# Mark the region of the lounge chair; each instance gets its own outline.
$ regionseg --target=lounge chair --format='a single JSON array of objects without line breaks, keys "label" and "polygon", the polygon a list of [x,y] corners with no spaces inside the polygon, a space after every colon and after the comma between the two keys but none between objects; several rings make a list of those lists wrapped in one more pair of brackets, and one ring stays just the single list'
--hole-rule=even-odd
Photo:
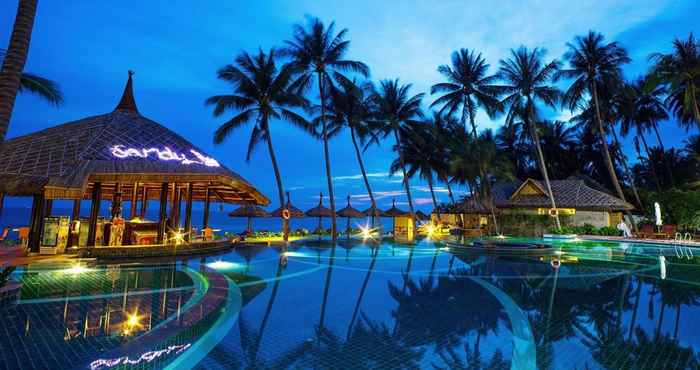
[{"label": "lounge chair", "polygon": [[1,236],[0,234],[0,242],[4,241],[7,237],[9,233],[10,228],[4,228],[4,229]]},{"label": "lounge chair", "polygon": [[659,233],[655,233],[654,236],[658,239],[670,239],[674,237],[677,231],[677,229],[676,225],[663,225],[660,232]]},{"label": "lounge chair", "polygon": [[641,228],[634,236],[641,239],[651,238],[655,235],[654,226],[650,224],[646,224],[641,227]]}]

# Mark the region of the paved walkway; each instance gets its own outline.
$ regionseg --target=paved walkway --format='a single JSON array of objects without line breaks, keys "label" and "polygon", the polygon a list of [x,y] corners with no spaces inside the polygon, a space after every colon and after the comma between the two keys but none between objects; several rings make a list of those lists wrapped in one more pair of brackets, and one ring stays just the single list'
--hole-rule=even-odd
[{"label": "paved walkway", "polygon": [[66,254],[56,255],[33,255],[27,256],[25,253],[23,248],[19,247],[2,247],[0,250],[0,265],[17,266],[31,264],[39,262],[58,263],[65,263],[76,258],[75,255]]},{"label": "paved walkway", "polygon": [[670,239],[652,239],[630,238],[611,236],[583,235],[579,238],[589,240],[612,241],[618,242],[641,243],[647,243],[670,246],[674,246],[681,245],[693,247],[700,247],[700,242],[696,241],[686,241],[680,242]]}]

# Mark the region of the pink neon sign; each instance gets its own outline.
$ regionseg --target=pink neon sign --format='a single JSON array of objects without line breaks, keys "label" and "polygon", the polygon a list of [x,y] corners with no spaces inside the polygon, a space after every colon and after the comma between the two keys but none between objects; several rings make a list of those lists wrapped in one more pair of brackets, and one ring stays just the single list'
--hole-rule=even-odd
[{"label": "pink neon sign", "polygon": [[220,167],[220,164],[215,159],[206,156],[194,150],[189,150],[194,157],[189,159],[185,154],[175,152],[167,147],[163,147],[163,149],[153,148],[144,148],[140,149],[132,148],[128,148],[123,145],[116,145],[111,148],[111,154],[115,157],[123,159],[132,157],[137,158],[146,158],[153,157],[163,161],[177,161],[184,165],[195,164],[199,164],[211,167]]}]

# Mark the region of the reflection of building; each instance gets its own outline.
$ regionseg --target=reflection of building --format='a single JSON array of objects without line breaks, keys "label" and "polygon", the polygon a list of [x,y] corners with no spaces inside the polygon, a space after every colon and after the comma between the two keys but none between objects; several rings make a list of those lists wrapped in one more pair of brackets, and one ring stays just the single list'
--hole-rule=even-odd
[{"label": "reflection of building", "polygon": [[[572,178],[564,180],[555,180],[551,181],[552,192],[557,206],[557,211],[561,218],[576,226],[590,224],[597,227],[614,226],[621,220],[623,212],[633,209],[632,205],[608,193],[597,185],[584,179]],[[544,182],[531,179],[520,181],[498,183],[493,186],[494,207],[498,215],[538,215],[543,216],[551,214],[551,203]],[[467,227],[474,227],[490,221],[490,209],[468,197],[458,208],[463,214]],[[456,222],[457,212],[447,212],[444,217],[447,221]]]},{"label": "reflection of building", "polygon": [[[5,196],[28,196],[33,198],[29,245],[32,250],[38,252],[44,229],[44,218],[51,215],[52,201],[59,199],[75,200],[72,221],[80,219],[80,200],[90,199],[92,207],[89,216],[85,221],[88,225],[85,243],[88,247],[109,244],[116,246],[130,244],[167,244],[190,241],[192,201],[202,201],[205,205],[203,229],[208,227],[208,208],[211,201],[219,202],[267,205],[269,200],[249,183],[180,136],[161,125],[141,115],[137,108],[132,89],[132,78],[130,73],[123,95],[115,110],[109,113],[70,122],[6,141],[0,147],[0,200]],[[45,252],[61,252],[60,235],[63,229],[54,230],[52,221]],[[159,219],[151,222],[143,222],[149,200],[160,201]],[[102,200],[111,201],[111,211],[99,231],[100,207]],[[129,213],[122,216],[122,200],[130,202]],[[185,228],[181,239],[176,237],[181,226]],[[72,245],[77,244],[77,237],[67,240]],[[72,232],[79,235],[85,225]],[[186,203],[185,210],[179,209],[182,201]]]}]

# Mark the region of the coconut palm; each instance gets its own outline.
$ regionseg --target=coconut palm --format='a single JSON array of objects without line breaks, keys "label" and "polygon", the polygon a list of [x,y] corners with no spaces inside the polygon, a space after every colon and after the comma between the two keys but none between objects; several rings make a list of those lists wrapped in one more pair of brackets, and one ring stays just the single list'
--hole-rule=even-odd
[{"label": "coconut palm", "polygon": [[[431,86],[431,94],[445,93],[432,103],[431,107],[443,105],[439,112],[441,114],[453,115],[461,107],[461,121],[466,130],[466,121],[468,116],[473,139],[478,139],[477,129],[475,118],[478,109],[483,108],[492,119],[500,109],[500,103],[497,97],[493,84],[496,80],[496,76],[487,76],[489,66],[481,55],[467,49],[462,49],[452,54],[452,65],[440,65],[437,70],[448,80]],[[480,174],[482,185],[486,191],[484,196],[493,214],[493,198],[490,191],[491,187],[490,180],[483,173],[483,168]]]},{"label": "coconut palm", "polygon": [[[560,96],[559,90],[550,84],[559,67],[559,62],[553,60],[548,63],[543,63],[545,50],[538,48],[529,51],[526,47],[522,46],[516,50],[511,50],[510,58],[500,61],[500,66],[497,77],[506,84],[497,87],[498,94],[505,96],[500,103],[507,108],[506,119],[506,125],[512,125],[521,121],[525,129],[530,135],[537,154],[537,162],[546,185],[552,208],[556,210],[556,204],[552,192],[545,160],[540,143],[539,134],[535,124],[538,120],[537,106],[539,102],[554,108]],[[555,213],[556,228],[561,229],[559,217]]]},{"label": "coconut palm", "polygon": [[326,100],[333,85],[332,73],[338,74],[342,72],[355,72],[367,77],[370,69],[362,62],[342,59],[350,46],[350,41],[346,40],[347,29],[343,29],[336,34],[333,21],[327,28],[319,18],[310,18],[307,29],[298,24],[294,26],[293,39],[286,41],[285,53],[293,59],[290,63],[297,75],[294,87],[300,93],[309,90],[313,84],[314,78],[317,82],[320,100],[322,135],[326,171],[332,215],[332,237],[335,241],[337,237],[337,229],[334,194],[331,173],[328,141],[329,137],[326,122]]},{"label": "coconut palm", "polygon": [[[20,83],[19,92],[28,92],[36,95],[53,105],[58,106],[63,103],[63,96],[57,83],[53,81],[29,72],[23,72],[20,77]],[[6,53],[5,49],[0,49],[0,65],[4,60]]]},{"label": "coconut palm", "polygon": [[423,118],[423,114],[420,108],[421,100],[425,94],[409,95],[412,84],[406,84],[400,85],[399,80],[385,80],[381,81],[379,91],[375,93],[373,99],[376,109],[375,113],[377,117],[378,130],[382,133],[385,139],[388,135],[393,135],[396,143],[396,150],[398,150],[398,156],[399,164],[403,177],[403,182],[407,197],[411,218],[415,214],[413,204],[404,156],[401,150],[401,137],[403,129],[416,123],[416,120]]},{"label": "coconut palm", "polygon": [[[333,137],[342,131],[346,126],[350,131],[350,135],[356,156],[371,203],[372,209],[378,209],[367,175],[362,156],[361,146],[365,148],[369,144],[379,141],[373,125],[372,97],[373,87],[369,83],[358,86],[355,81],[351,81],[340,74],[335,73],[334,76],[339,86],[330,89],[329,102],[326,113],[326,118],[328,122],[328,136]],[[376,214],[373,213],[371,217],[374,224]]]},{"label": "coconut palm", "polygon": [[564,55],[564,59],[569,62],[569,68],[560,70],[556,76],[574,80],[563,96],[562,101],[572,112],[586,105],[589,96],[592,100],[592,106],[595,111],[595,120],[602,145],[601,150],[604,156],[611,181],[619,199],[626,200],[617,176],[608,144],[606,131],[601,114],[601,105],[598,94],[598,87],[622,80],[621,66],[631,61],[625,49],[620,46],[615,42],[605,43],[603,35],[590,30],[586,36],[577,36],[573,43],[567,43],[568,50]]},{"label": "coconut palm", "polygon": [[17,11],[14,24],[7,51],[2,63],[2,69],[0,69],[0,143],[4,141],[9,125],[16,97],[21,87],[21,78],[24,68],[29,50],[29,46],[35,18],[37,5],[37,0],[19,0]]},{"label": "coconut palm", "polygon": [[[220,144],[236,130],[249,122],[254,122],[248,145],[246,160],[249,161],[254,150],[260,142],[266,142],[275,175],[280,199],[280,207],[285,208],[284,189],[272,141],[270,124],[273,120],[277,122],[286,121],[312,135],[314,131],[311,124],[289,108],[306,106],[307,102],[298,94],[289,90],[293,75],[291,66],[285,66],[278,68],[275,60],[278,55],[277,50],[271,49],[267,54],[260,50],[257,55],[252,56],[244,52],[237,57],[234,64],[226,65],[218,71],[218,78],[231,84],[233,88],[233,94],[211,96],[204,104],[214,106],[213,116],[218,117],[230,110],[236,112],[235,116],[221,125],[216,131],[214,137],[215,144]],[[289,227],[288,220],[282,217],[284,241],[288,239]]]},{"label": "coconut palm", "polygon": [[687,40],[673,39],[673,52],[668,54],[655,53],[650,56],[650,60],[654,62],[651,75],[655,81],[667,85],[669,94],[666,99],[666,103],[674,114],[687,129],[694,120],[699,129],[700,127],[700,112],[698,100],[700,99],[700,45],[691,33]]},{"label": "coconut palm", "polygon": [[437,140],[435,127],[432,121],[422,121],[402,128],[402,136],[397,149],[399,156],[392,163],[390,169],[391,174],[404,170],[405,180],[412,178],[417,174],[422,179],[427,181],[435,210],[439,219],[440,213],[436,196],[434,190],[434,177],[433,170],[437,164],[444,160],[439,150],[435,144]]}]

